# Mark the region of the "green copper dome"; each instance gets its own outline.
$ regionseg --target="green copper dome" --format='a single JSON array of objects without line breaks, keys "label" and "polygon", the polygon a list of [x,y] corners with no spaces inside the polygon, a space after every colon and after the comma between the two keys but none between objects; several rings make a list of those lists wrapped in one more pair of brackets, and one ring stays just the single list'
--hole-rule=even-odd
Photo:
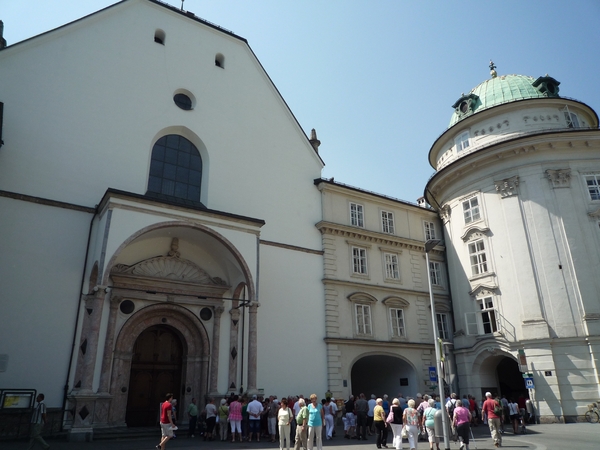
[{"label": "green copper dome", "polygon": [[547,75],[536,79],[532,77],[520,75],[513,75],[495,76],[495,71],[493,71],[491,79],[485,81],[471,90],[468,95],[463,95],[457,100],[453,106],[455,110],[451,118],[449,128],[465,118],[482,110],[502,104],[520,100],[537,98],[558,97],[559,85],[560,83]]}]

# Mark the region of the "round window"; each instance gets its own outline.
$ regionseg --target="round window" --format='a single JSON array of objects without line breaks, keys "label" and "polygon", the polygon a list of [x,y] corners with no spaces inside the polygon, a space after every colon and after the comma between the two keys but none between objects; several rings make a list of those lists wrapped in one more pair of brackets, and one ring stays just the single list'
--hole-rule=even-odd
[{"label": "round window", "polygon": [[462,113],[464,114],[468,112],[469,106],[467,101],[462,101],[464,102],[461,102],[459,107],[461,112]]},{"label": "round window", "polygon": [[200,318],[205,321],[207,321],[211,319],[212,317],[212,311],[210,308],[206,307],[200,311]]},{"label": "round window", "polygon": [[125,314],[130,314],[134,311],[135,307],[134,303],[130,300],[125,300],[120,303],[120,311]]},{"label": "round window", "polygon": [[176,93],[173,99],[176,105],[180,108],[184,110],[191,110],[192,108],[192,102],[191,98],[187,95],[182,93],[178,93],[177,95]]}]

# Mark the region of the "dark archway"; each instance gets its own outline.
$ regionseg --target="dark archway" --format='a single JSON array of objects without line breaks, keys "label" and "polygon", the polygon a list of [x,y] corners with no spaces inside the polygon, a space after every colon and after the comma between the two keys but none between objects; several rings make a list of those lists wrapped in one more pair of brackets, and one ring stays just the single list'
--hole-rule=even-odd
[{"label": "dark archway", "polygon": [[506,398],[513,398],[515,401],[521,395],[525,397],[527,394],[527,390],[525,389],[524,380],[519,368],[517,361],[511,358],[505,357],[498,364],[496,369],[500,387],[500,394],[506,396]]},{"label": "dark archway", "polygon": [[363,393],[368,397],[372,394],[379,396],[384,394],[388,394],[390,398],[395,398],[400,391],[405,394],[413,394],[417,392],[418,386],[416,375],[413,366],[401,358],[385,355],[371,355],[360,358],[353,366],[351,372],[351,386],[352,392],[356,395]]},{"label": "dark archway", "polygon": [[178,398],[181,391],[182,367],[184,356],[184,346],[178,333],[172,327],[161,325],[154,325],[142,332],[136,340],[133,348],[126,414],[126,422],[129,427],[144,426],[153,426],[157,424],[160,402],[164,401],[166,392],[171,392]]}]

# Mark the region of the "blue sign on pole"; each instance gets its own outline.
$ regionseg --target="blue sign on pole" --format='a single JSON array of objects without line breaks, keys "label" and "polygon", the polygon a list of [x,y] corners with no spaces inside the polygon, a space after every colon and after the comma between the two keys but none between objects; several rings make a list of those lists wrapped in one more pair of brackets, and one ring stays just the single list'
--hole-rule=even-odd
[{"label": "blue sign on pole", "polygon": [[534,389],[534,383],[533,378],[525,378],[525,387],[528,389]]},{"label": "blue sign on pole", "polygon": [[429,369],[429,377],[431,382],[436,382],[437,380],[437,372],[436,367],[430,366]]}]

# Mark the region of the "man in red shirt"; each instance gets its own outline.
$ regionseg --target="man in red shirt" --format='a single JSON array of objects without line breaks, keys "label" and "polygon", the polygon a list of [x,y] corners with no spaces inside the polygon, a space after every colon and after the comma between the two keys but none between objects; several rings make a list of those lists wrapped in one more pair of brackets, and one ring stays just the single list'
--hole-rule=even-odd
[{"label": "man in red shirt", "polygon": [[502,419],[502,407],[499,401],[493,399],[491,392],[486,392],[486,399],[483,404],[482,409],[482,413],[486,416],[495,447],[500,447],[502,443],[502,437],[500,430]]},{"label": "man in red shirt", "polygon": [[162,438],[160,444],[155,447],[159,450],[164,450],[167,442],[173,435],[173,431],[175,427],[173,421],[172,410],[172,406],[171,401],[173,397],[173,393],[167,393],[166,396],[166,401],[161,404],[160,425],[161,426]]}]

